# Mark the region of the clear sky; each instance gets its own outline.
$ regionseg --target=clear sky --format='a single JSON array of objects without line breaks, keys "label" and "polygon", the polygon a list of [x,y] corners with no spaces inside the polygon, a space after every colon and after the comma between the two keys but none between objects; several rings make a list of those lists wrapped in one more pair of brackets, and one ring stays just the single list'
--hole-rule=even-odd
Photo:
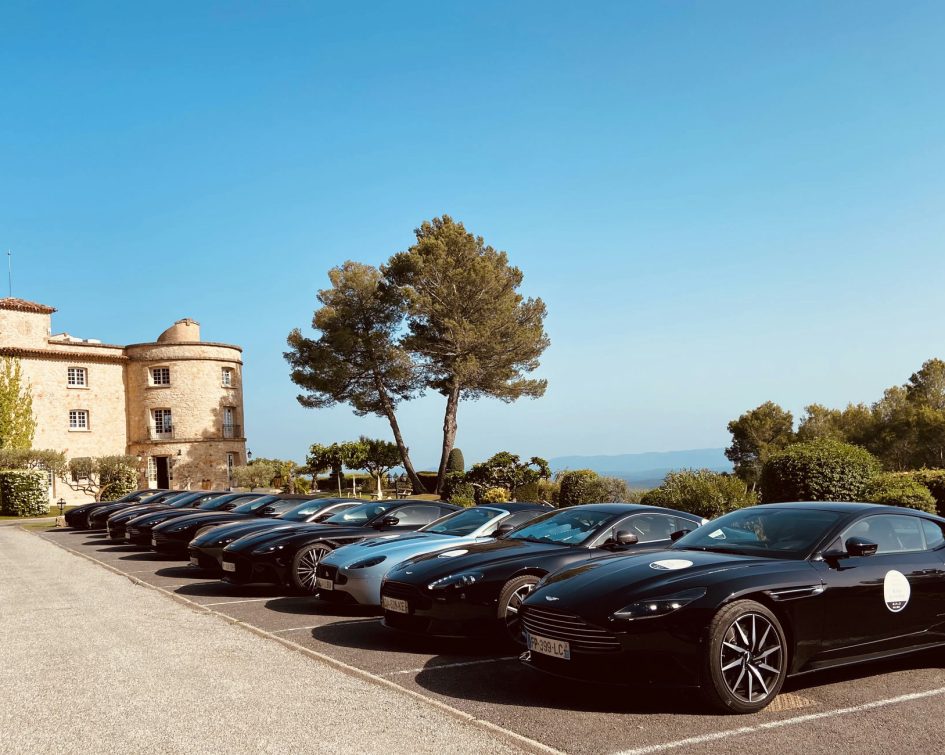
[{"label": "clear sky", "polygon": [[[551,342],[539,373],[550,381],[545,398],[508,405],[486,400],[461,406],[458,441],[470,462],[505,448],[529,457],[725,446],[727,420],[769,398],[799,413],[805,403],[874,400],[932,356],[945,356],[945,96],[945,4],[938,2],[550,2],[110,2],[5,2],[0,6],[0,248],[15,250],[15,295],[57,306],[53,329],[121,344],[153,339],[172,321],[188,315],[202,322],[204,338],[244,345],[247,431],[253,453],[302,459],[309,443],[389,434],[386,422],[337,410],[302,410],[281,355],[289,329],[308,325],[328,268],[350,258],[376,264],[410,245],[414,226],[448,212],[509,256],[525,273],[525,293],[546,299]],[[418,467],[436,463],[443,405],[432,395],[402,408],[402,425]]]}]

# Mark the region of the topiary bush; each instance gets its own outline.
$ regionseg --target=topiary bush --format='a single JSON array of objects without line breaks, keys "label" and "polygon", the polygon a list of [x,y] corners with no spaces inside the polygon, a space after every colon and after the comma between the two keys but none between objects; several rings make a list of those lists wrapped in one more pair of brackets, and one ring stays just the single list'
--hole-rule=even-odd
[{"label": "topiary bush", "polygon": [[600,477],[596,472],[587,469],[562,472],[558,475],[556,480],[558,484],[558,505],[563,508],[597,501],[596,497],[600,491]]},{"label": "topiary bush", "polygon": [[481,497],[481,503],[502,503],[509,502],[510,498],[510,493],[506,488],[498,487],[491,487],[484,491]]},{"label": "topiary bush", "polygon": [[909,474],[888,473],[875,476],[868,486],[864,498],[867,502],[911,508],[931,513],[936,513],[936,503],[935,499],[927,487],[913,478]]},{"label": "topiary bush", "polygon": [[48,474],[39,470],[5,470],[0,472],[0,510],[4,515],[24,517],[45,516],[49,513],[48,500]]},{"label": "topiary bush", "polygon": [[436,487],[438,475],[436,472],[424,471],[416,473],[424,487],[424,491],[414,491],[417,492],[424,492],[430,494],[436,493]]},{"label": "topiary bush", "polygon": [[764,503],[790,501],[852,501],[863,500],[868,486],[880,469],[879,461],[864,448],[825,438],[806,443],[795,444],[771,456],[764,464],[761,476],[761,496]]},{"label": "topiary bush", "polygon": [[905,473],[917,482],[928,488],[936,502],[936,510],[939,515],[945,516],[945,469],[921,469]]},{"label": "topiary bush", "polygon": [[458,447],[453,447],[448,456],[446,469],[447,473],[465,473],[465,465],[463,453]]},{"label": "topiary bush", "polygon": [[138,482],[138,472],[135,458],[128,456],[107,456],[97,459],[100,486],[99,491],[99,500],[105,502],[115,500],[136,489]]},{"label": "topiary bush", "polygon": [[749,490],[745,482],[733,475],[720,473],[705,469],[693,470],[689,469],[668,473],[660,486],[641,494],[640,503],[665,507],[689,512],[710,519],[731,511],[758,503],[757,493]]}]

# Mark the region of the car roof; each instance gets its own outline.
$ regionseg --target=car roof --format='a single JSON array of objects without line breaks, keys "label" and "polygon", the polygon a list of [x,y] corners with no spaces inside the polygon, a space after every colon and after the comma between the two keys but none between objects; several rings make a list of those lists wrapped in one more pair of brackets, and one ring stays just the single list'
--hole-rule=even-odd
[{"label": "car roof", "polygon": [[558,509],[562,511],[568,508],[578,508],[585,510],[598,511],[615,515],[635,511],[654,511],[669,510],[664,507],[627,503],[591,503],[573,507],[566,507]]},{"label": "car roof", "polygon": [[862,511],[877,511],[881,510],[902,511],[902,507],[863,502],[812,501],[808,502],[794,501],[796,502],[783,502],[762,504],[758,507],[772,507],[798,509],[810,509],[850,514]]},{"label": "car roof", "polygon": [[469,508],[490,508],[510,512],[514,512],[526,510],[547,511],[551,511],[554,509],[546,504],[531,502],[509,502],[505,503],[483,503]]}]

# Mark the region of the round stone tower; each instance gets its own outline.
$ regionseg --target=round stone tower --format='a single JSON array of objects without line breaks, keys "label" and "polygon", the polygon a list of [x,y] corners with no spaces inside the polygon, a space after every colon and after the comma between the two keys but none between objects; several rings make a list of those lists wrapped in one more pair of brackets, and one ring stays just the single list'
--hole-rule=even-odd
[{"label": "round stone tower", "polygon": [[229,486],[229,469],[246,462],[245,435],[243,425],[242,366],[241,350],[238,346],[200,341],[200,324],[186,317],[176,322],[159,336],[156,342],[129,345],[124,349],[129,362],[126,369],[129,453],[142,458],[142,483],[160,487],[224,489]]}]

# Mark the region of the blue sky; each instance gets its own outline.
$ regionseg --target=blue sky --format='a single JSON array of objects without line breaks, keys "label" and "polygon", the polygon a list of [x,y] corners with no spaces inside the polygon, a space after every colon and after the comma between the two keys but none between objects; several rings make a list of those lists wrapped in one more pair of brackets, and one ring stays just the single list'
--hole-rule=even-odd
[{"label": "blue sky", "polygon": [[[348,409],[302,410],[281,355],[288,330],[308,324],[328,268],[350,258],[376,264],[410,245],[414,226],[447,212],[509,254],[525,273],[525,293],[546,299],[551,344],[539,373],[550,381],[545,398],[511,405],[483,400],[460,407],[458,441],[470,462],[505,448],[530,457],[725,446],[727,420],[769,398],[799,413],[805,404],[873,400],[932,356],[945,356],[941,295],[945,266],[945,97],[945,4],[933,2],[624,2],[589,4],[544,2],[415,3],[4,3],[0,11],[0,247],[15,250],[15,294],[57,306],[54,329],[119,343],[149,340],[180,316],[200,320],[205,339],[240,343],[245,348],[246,424],[253,453],[301,459],[309,443],[390,434],[385,421],[354,417]],[[402,424],[417,465],[427,468],[436,462],[443,401],[432,395],[402,408]]]}]

